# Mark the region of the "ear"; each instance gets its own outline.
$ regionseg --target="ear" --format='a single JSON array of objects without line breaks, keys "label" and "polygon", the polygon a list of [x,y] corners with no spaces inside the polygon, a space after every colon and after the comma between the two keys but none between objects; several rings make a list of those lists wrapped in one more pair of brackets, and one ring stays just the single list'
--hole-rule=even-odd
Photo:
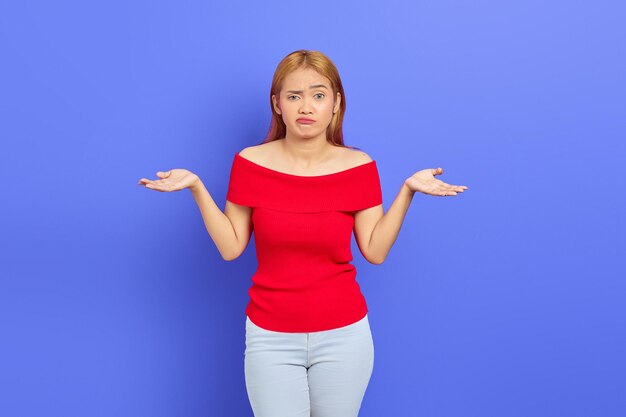
[{"label": "ear", "polygon": [[337,91],[335,103],[333,110],[333,114],[337,113],[338,109],[339,110],[341,102],[341,93]]},{"label": "ear", "polygon": [[279,108],[278,103],[275,95],[272,95],[272,100],[275,111],[280,115],[281,113],[280,106]]}]

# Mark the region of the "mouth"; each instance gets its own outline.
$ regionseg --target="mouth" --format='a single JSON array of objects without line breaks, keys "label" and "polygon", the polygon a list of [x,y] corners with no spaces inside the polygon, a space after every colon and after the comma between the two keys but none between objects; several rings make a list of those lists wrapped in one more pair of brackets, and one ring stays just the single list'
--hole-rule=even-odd
[{"label": "mouth", "polygon": [[314,120],[305,118],[300,118],[296,120],[296,121],[301,124],[311,124],[315,122]]}]

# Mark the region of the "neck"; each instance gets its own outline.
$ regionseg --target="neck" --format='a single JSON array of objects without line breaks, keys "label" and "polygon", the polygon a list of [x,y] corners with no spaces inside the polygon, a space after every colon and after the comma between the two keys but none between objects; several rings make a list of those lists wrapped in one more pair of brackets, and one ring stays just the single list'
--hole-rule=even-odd
[{"label": "neck", "polygon": [[294,137],[288,134],[285,138],[280,140],[284,155],[292,162],[298,166],[307,167],[318,164],[327,159],[334,146],[326,140],[325,134],[314,138],[308,138]]}]

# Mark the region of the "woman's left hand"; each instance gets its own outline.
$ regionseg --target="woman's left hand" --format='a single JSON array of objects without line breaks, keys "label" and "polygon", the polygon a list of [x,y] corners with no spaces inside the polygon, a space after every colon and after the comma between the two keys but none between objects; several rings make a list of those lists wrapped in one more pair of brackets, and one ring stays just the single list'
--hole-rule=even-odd
[{"label": "woman's left hand", "polygon": [[440,196],[453,196],[460,192],[465,192],[463,191],[469,187],[461,186],[451,185],[435,178],[434,175],[440,175],[444,172],[442,168],[438,168],[434,169],[425,169],[417,172],[405,181],[405,183],[412,192],[420,192],[431,195]]}]

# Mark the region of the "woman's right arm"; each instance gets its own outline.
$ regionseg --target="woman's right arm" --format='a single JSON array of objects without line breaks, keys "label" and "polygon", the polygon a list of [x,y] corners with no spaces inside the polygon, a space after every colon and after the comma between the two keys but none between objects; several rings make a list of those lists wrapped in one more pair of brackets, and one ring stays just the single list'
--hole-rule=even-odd
[{"label": "woman's right arm", "polygon": [[252,232],[251,208],[227,201],[224,214],[217,206],[199,177],[195,174],[185,169],[173,169],[166,172],[157,171],[158,180],[140,179],[139,184],[155,191],[166,192],[178,191],[189,188],[201,212],[205,226],[222,257],[228,261],[233,260],[240,256],[247,246]]},{"label": "woman's right arm", "polygon": [[247,246],[252,233],[251,208],[236,204],[226,200],[224,214],[213,200],[208,191],[200,179],[198,178],[196,182],[189,188],[200,210],[206,229],[214,242],[223,259],[229,261],[238,258],[243,252]]}]

